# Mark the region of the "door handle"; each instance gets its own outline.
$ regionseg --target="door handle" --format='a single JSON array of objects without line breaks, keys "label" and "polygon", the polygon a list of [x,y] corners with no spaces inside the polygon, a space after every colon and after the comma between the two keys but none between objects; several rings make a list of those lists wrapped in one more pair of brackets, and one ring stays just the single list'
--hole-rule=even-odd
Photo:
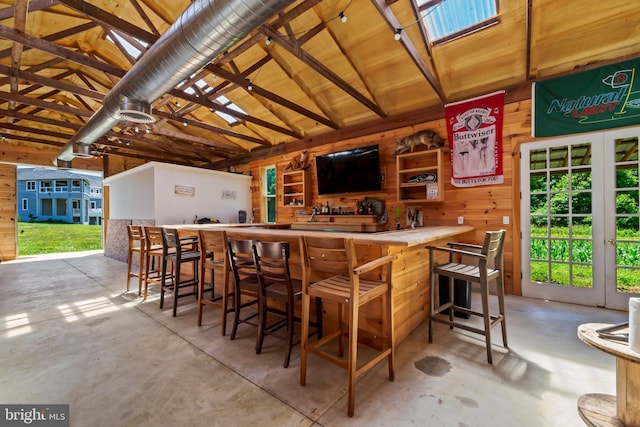
[{"label": "door handle", "polygon": [[615,245],[616,241],[615,239],[609,239],[608,238],[607,243],[611,245]]}]

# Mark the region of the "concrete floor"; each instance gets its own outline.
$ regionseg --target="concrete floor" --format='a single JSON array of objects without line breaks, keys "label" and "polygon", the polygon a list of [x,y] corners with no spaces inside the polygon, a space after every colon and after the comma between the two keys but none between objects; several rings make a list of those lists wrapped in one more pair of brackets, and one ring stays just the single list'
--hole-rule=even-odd
[{"label": "concrete floor", "polygon": [[284,343],[267,337],[261,356],[254,353],[255,328],[243,325],[235,342],[220,335],[220,308],[205,307],[203,327],[196,326],[196,303],[189,298],[180,300],[177,319],[171,316],[171,303],[160,311],[157,290],[144,304],[135,292],[125,293],[126,265],[96,252],[24,258],[0,264],[0,403],[70,403],[71,426],[405,426],[583,426],[575,406],[579,395],[595,392],[615,394],[615,359],[583,343],[576,336],[577,325],[588,322],[618,323],[628,320],[627,313],[517,297],[507,297],[509,349],[501,348],[499,328],[494,329],[494,365],[488,365],[482,337],[436,324],[434,344],[427,343],[425,322],[397,347],[396,380],[390,383],[384,362],[359,380],[356,392],[356,413],[352,419],[346,415],[346,377],[344,371],[310,355],[306,387],[299,386],[299,348],[295,347],[289,369],[282,368]]}]

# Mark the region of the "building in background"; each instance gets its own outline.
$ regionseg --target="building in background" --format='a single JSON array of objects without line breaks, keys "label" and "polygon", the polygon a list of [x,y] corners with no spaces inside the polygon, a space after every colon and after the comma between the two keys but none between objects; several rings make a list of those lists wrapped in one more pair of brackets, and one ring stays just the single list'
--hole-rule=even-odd
[{"label": "building in background", "polygon": [[84,174],[68,170],[41,168],[27,168],[19,167],[17,171],[17,211],[21,221],[57,221],[70,223],[102,225],[102,176]]}]

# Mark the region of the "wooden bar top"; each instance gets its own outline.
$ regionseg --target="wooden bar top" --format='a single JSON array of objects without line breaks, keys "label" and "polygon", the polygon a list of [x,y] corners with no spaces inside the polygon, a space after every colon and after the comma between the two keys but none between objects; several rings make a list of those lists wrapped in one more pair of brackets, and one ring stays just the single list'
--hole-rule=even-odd
[{"label": "wooden bar top", "polygon": [[216,229],[225,229],[229,232],[245,233],[257,236],[279,236],[288,237],[306,235],[320,235],[329,238],[353,238],[355,243],[366,245],[391,246],[413,247],[473,231],[474,227],[466,225],[442,226],[427,226],[414,229],[397,230],[374,233],[340,232],[332,231],[294,230],[286,228],[271,228],[273,226],[278,226],[278,224],[180,224],[178,225],[165,225],[169,227],[183,230]]}]

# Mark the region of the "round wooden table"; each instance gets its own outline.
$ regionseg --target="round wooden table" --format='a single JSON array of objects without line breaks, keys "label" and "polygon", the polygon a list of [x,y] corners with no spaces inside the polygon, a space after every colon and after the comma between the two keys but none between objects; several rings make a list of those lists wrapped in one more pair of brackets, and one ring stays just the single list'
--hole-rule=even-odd
[{"label": "round wooden table", "polygon": [[578,400],[578,412],[587,425],[602,427],[607,426],[640,427],[640,354],[631,350],[628,343],[619,341],[601,338],[596,331],[612,325],[596,323],[579,325],[577,333],[579,338],[584,342],[607,353],[616,357],[616,396],[601,394],[588,394],[581,396]]}]

